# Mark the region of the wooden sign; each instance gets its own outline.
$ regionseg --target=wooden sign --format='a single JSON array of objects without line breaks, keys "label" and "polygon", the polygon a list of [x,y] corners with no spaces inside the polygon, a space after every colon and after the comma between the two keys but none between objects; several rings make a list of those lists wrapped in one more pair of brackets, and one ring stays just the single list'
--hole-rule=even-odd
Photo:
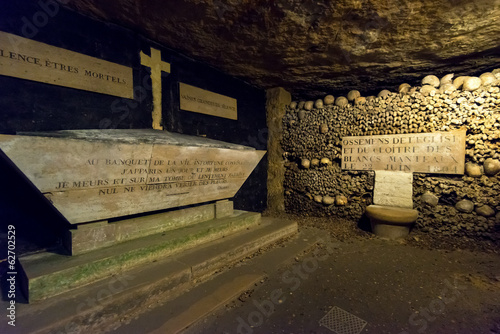
[{"label": "wooden sign", "polygon": [[110,62],[53,46],[0,31],[0,75],[8,76],[55,85],[78,89],[126,98],[133,99],[133,75],[132,68]]},{"label": "wooden sign", "polygon": [[237,120],[237,100],[220,94],[215,93],[189,85],[183,83],[179,83],[180,97],[180,109],[220,117]]},{"label": "wooden sign", "polygon": [[223,199],[233,197],[265,154],[252,148],[202,138],[151,130],[77,130],[33,135],[0,135],[0,148],[28,178],[72,224],[93,221]]},{"label": "wooden sign", "polygon": [[342,170],[380,170],[410,172],[452,174],[463,174],[465,162],[465,130],[455,130],[457,131],[428,133],[370,136],[343,137],[342,142]]}]

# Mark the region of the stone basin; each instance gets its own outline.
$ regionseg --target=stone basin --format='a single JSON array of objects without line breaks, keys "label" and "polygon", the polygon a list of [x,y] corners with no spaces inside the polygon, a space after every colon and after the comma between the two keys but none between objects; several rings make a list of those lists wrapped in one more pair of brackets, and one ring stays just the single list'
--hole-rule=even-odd
[{"label": "stone basin", "polygon": [[366,214],[370,221],[373,233],[380,237],[388,239],[396,239],[404,237],[408,235],[413,224],[418,219],[418,211],[413,209],[397,207],[377,205],[371,205],[366,208]]}]

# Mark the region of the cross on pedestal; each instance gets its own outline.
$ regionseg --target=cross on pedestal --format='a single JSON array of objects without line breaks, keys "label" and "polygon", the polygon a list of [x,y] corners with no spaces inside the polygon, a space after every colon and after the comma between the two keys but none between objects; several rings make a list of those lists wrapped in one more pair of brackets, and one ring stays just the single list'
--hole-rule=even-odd
[{"label": "cross on pedestal", "polygon": [[151,47],[151,56],[146,55],[141,50],[140,54],[141,60],[141,65],[151,68],[151,73],[153,101],[152,124],[153,129],[162,130],[163,128],[161,124],[162,114],[162,84],[161,75],[162,71],[165,72],[170,73],[170,63],[164,62],[161,59],[161,54],[160,50],[155,49]]}]

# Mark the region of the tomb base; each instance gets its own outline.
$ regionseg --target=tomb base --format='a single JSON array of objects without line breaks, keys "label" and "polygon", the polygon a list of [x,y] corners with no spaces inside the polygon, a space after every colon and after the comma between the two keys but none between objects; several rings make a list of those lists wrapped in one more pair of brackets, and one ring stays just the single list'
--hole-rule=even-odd
[{"label": "tomb base", "polygon": [[233,202],[228,200],[223,200],[214,203],[180,209],[170,210],[165,212],[145,215],[133,218],[117,220],[110,222],[106,220],[81,224],[77,224],[75,229],[68,230],[63,239],[63,243],[66,249],[73,255],[77,255],[118,244],[127,241],[199,223],[217,218],[221,218],[233,215]]},{"label": "tomb base", "polygon": [[[96,281],[142,265],[164,259],[175,254],[236,233],[257,227],[262,219],[260,213],[232,210],[232,201],[223,201],[212,204],[151,215],[115,223],[98,222],[73,230],[69,236],[76,252],[84,250],[86,251],[70,257],[65,250],[30,255],[20,258],[20,263],[23,269],[22,290],[30,302],[48,298]],[[74,242],[79,238],[92,236],[99,235],[90,242]],[[136,219],[142,219],[141,224],[137,223]],[[146,220],[150,217],[151,221]]]},{"label": "tomb base", "polygon": [[[199,313],[208,314],[218,305],[221,307],[250,289],[255,288],[254,283],[260,281],[279,268],[282,263],[293,262],[296,256],[313,247],[319,238],[324,236],[319,230],[309,229],[300,232],[300,238],[293,238],[277,247],[269,247],[275,243],[292,237],[298,233],[296,222],[280,218],[262,217],[256,213],[243,212],[239,216],[244,215],[253,219],[255,223],[242,225],[237,219],[229,217],[214,220],[219,221],[231,218],[235,225],[247,226],[233,233],[227,232],[211,241],[202,243],[167,256],[163,256],[131,268],[114,268],[112,274],[75,288],[29,304],[21,303],[16,304],[16,315],[21,319],[30,319],[15,324],[20,333],[83,333],[114,332],[119,324],[123,325],[131,319],[162,305],[170,311],[173,304],[175,310],[183,313],[182,319],[199,319]],[[160,311],[164,320],[172,320],[175,324],[170,323],[166,332],[179,333],[183,328],[179,318],[166,312]],[[93,253],[97,254],[122,245],[71,257],[65,257],[66,261],[76,261],[71,258],[88,259]],[[121,331],[138,333],[142,331],[125,329]],[[143,238],[145,244],[152,240],[150,236]],[[65,276],[61,276],[53,282],[59,283]],[[201,301],[205,301],[203,309],[197,305]],[[207,221],[196,225],[207,227]],[[187,294],[196,295],[196,299],[191,299]],[[225,295],[229,297],[226,302],[221,298]],[[250,258],[243,263],[239,262],[244,258]],[[183,295],[187,298],[179,301]],[[265,248],[265,253],[258,251]]]}]

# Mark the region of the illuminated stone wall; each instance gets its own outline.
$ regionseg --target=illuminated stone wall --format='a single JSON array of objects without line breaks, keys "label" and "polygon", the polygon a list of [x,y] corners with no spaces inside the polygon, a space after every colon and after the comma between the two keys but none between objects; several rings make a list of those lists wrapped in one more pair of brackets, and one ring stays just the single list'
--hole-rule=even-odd
[{"label": "illuminated stone wall", "polygon": [[420,133],[466,129],[465,176],[453,175],[414,173],[413,192],[415,208],[420,212],[416,227],[425,231],[453,235],[498,239],[500,235],[500,186],[499,181],[500,159],[500,69],[479,77],[463,77],[453,78],[452,74],[439,79],[433,76],[424,77],[420,87],[412,87],[403,83],[396,92],[382,91],[376,96],[363,97],[356,91],[352,91],[345,97],[334,97],[330,95],[315,101],[291,102],[283,119],[283,146],[286,169],[284,186],[286,211],[300,215],[321,216],[332,216],[357,221],[361,219],[367,205],[371,204],[374,178],[374,173],[369,171],[341,171],[342,137],[393,134]]}]

